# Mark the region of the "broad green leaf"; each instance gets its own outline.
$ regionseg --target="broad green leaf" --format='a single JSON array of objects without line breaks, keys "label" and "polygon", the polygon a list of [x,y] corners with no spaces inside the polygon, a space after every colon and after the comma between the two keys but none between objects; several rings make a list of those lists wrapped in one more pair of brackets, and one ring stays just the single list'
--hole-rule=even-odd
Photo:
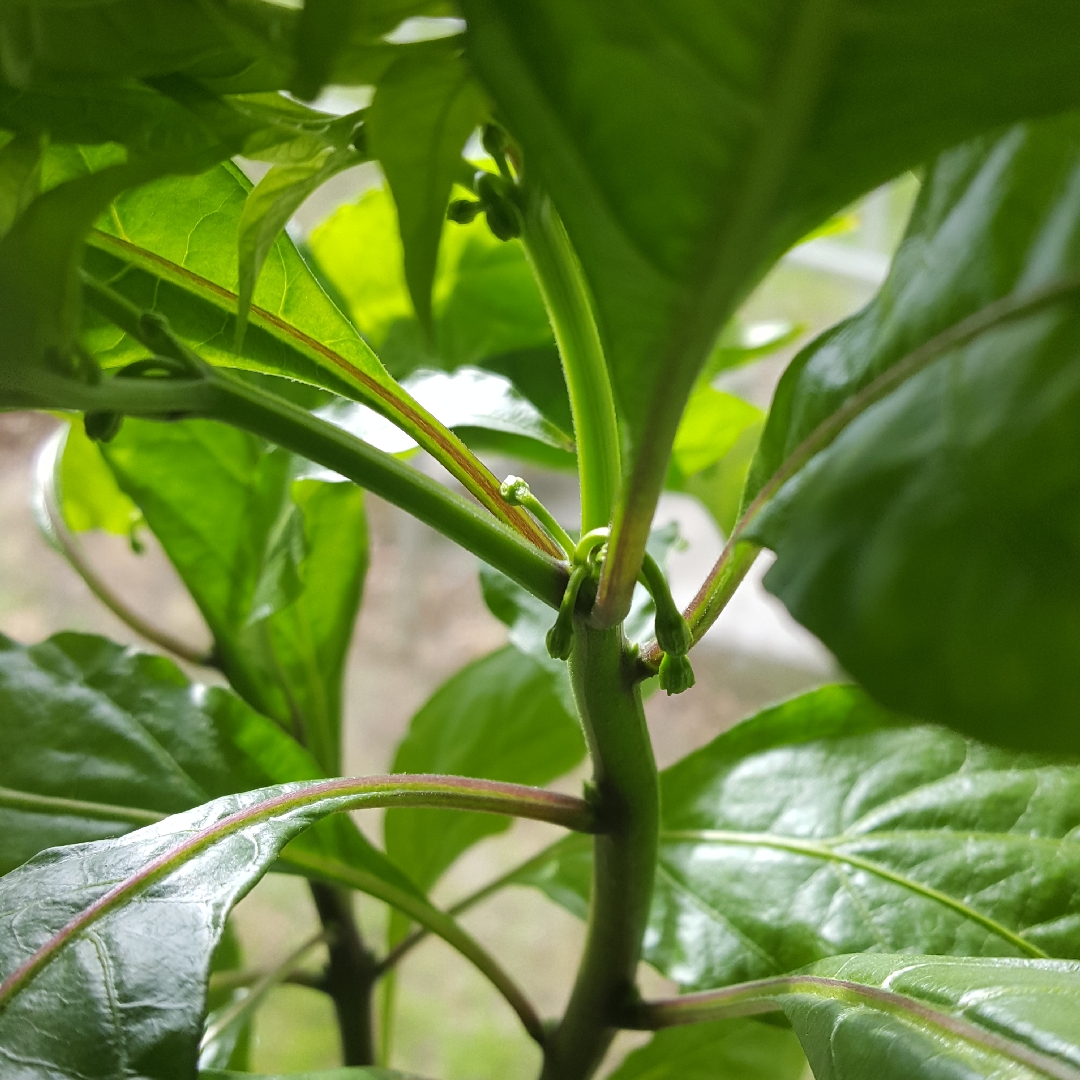
[{"label": "broad green leaf", "polygon": [[[0,637],[0,730],[5,751],[0,761],[0,875],[9,872],[44,849],[115,836],[217,797],[273,783],[319,778],[321,771],[314,759],[271,721],[256,713],[227,690],[191,684],[171,661],[119,646],[99,637],[66,633],[29,648]],[[312,861],[369,873],[415,894],[412,885],[342,816],[321,823],[294,844],[295,864],[306,868]]]},{"label": "broad green leaf", "polygon": [[[210,963],[229,912],[269,868],[289,841],[331,813],[400,800],[401,792],[388,777],[280,785],[222,798],[121,837],[47,851],[0,879],[0,1054],[15,1062],[33,1062],[34,1075],[72,1075],[103,1078],[127,1073],[151,1080],[188,1080],[195,1072]],[[484,806],[485,795],[469,803]]]},{"label": "broad green leaf", "polygon": [[255,288],[263,265],[281,231],[303,202],[328,179],[362,162],[365,157],[350,146],[339,150],[329,149],[312,160],[301,164],[274,166],[247,196],[239,223],[238,334],[243,333]]},{"label": "broad green leaf", "polygon": [[214,637],[216,654],[233,687],[255,707],[274,718],[304,742],[329,775],[340,771],[341,695],[345,661],[367,565],[367,541],[361,491],[349,484],[294,479],[294,460],[280,449],[268,453],[260,440],[235,429],[202,420],[163,425],[129,420],[103,453],[121,489],[138,506],[202,612]]},{"label": "broad green leaf", "polygon": [[[279,233],[259,276],[242,353],[235,353],[238,273],[236,235],[250,185],[234,166],[226,164],[197,177],[171,177],[130,192],[116,201],[91,236],[86,269],[142,308],[164,315],[181,338],[210,363],[243,368],[302,381],[366,402],[393,421],[443,464],[487,509],[547,551],[551,546],[524,510],[509,506],[499,493],[497,480],[472,456],[462,442],[413,401],[390,376],[354,328],[328,298],[288,237]],[[100,319],[91,323],[82,341],[106,367],[120,367],[146,355],[145,349]]]},{"label": "broad green leaf", "polygon": [[[872,694],[889,706],[1005,745],[1074,754],[1080,749],[1076,718],[1080,702],[1080,582],[1070,570],[1080,552],[1075,504],[1080,492],[1080,364],[1077,278],[1080,273],[1080,120],[1074,116],[1014,128],[997,139],[972,142],[943,155],[930,172],[888,281],[872,305],[801,352],[783,379],[750,481],[751,498],[809,435],[849,413],[855,419],[780,491],[747,533],[779,553],[766,584]],[[859,404],[913,364],[919,370],[861,413]],[[1067,291],[1055,303],[1038,300],[1062,281]]]},{"label": "broad green leaf", "polygon": [[[1027,758],[969,741],[946,729],[907,723],[879,708],[855,687],[835,686],[808,693],[747,720],[662,773],[662,830],[659,869],[644,957],[683,987],[703,988],[779,974],[834,954],[867,951],[1080,958],[1080,914],[1074,884],[1080,869],[1080,768]],[[563,840],[558,862],[537,870],[529,881],[580,914],[588,901],[589,847]]]},{"label": "broad green leaf", "polygon": [[[569,771],[585,757],[584,739],[569,702],[564,673],[556,672],[509,645],[465,667],[445,682],[416,714],[394,758],[394,772],[448,773],[537,785],[545,784]],[[493,816],[428,810],[390,808],[385,817],[386,852],[421,888],[428,889],[463,851],[483,838],[505,830],[510,822]]]},{"label": "broad green leaf", "polygon": [[772,1008],[785,1012],[806,1053],[816,1080],[862,1080],[869,1075],[885,1080],[984,1080],[1076,1080],[1080,1071],[1080,965],[1066,962],[940,958],[906,955],[867,955],[826,960],[792,976],[733,988],[715,995],[677,999],[666,1006],[671,1016],[718,1015]]},{"label": "broad green leaf", "polygon": [[0,238],[7,233],[18,216],[40,192],[40,170],[43,147],[40,137],[32,135],[17,135],[1,134],[0,139],[0,230]]},{"label": "broad green leaf", "polygon": [[460,44],[451,39],[431,42],[429,48],[409,54],[396,61],[381,78],[367,116],[366,128],[370,152],[381,164],[396,205],[404,257],[404,272],[415,313],[426,330],[432,325],[431,297],[439,245],[452,186],[460,168],[461,154],[467,139],[487,113],[487,101],[460,56]]},{"label": "broad green leaf", "polygon": [[818,0],[709,4],[648,0],[462,0],[469,59],[523,152],[526,172],[550,193],[588,278],[631,453],[626,456],[626,569],[636,568],[684,402],[722,326],[773,262],[808,231],[861,194],[960,140],[1023,118],[1071,108],[1080,98],[1073,47],[1080,17],[1069,0],[970,0],[964,3]]},{"label": "broad green leaf", "polygon": [[347,40],[352,28],[353,16],[360,6],[352,0],[304,0],[296,31],[296,70],[293,76],[291,89],[299,98],[310,101],[316,98],[327,82],[337,56]]},{"label": "broad green leaf", "polygon": [[58,475],[64,521],[73,532],[100,530],[122,536],[131,536],[142,521],[141,512],[120,489],[114,476],[102,457],[97,445],[88,438],[81,423],[73,422],[66,431]]},{"label": "broad green leaf", "polygon": [[286,56],[274,54],[272,43],[281,39],[296,18],[283,6],[265,3],[200,5],[186,0],[107,0],[89,5],[69,0],[42,4],[39,0],[10,0],[0,11],[0,32],[6,45],[0,57],[0,76],[13,86],[47,85],[84,79],[98,85],[107,80],[119,82],[178,72],[237,84],[256,83],[260,89],[284,86]]},{"label": "broad green leaf", "polygon": [[761,410],[733,395],[716,390],[706,384],[698,387],[690,398],[679,424],[673,446],[673,464],[682,476],[688,477],[713,465],[729,453],[746,430],[759,425],[764,418]]},{"label": "broad green leaf", "polygon": [[792,1032],[751,1020],[730,1019],[670,1028],[657,1032],[646,1046],[632,1052],[607,1080],[800,1080],[806,1067],[806,1060],[796,1037]]}]

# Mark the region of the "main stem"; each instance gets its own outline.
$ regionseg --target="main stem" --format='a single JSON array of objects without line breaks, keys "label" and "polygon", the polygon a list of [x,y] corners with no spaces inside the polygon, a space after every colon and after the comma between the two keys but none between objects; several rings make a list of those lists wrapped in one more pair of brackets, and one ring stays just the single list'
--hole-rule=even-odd
[{"label": "main stem", "polygon": [[330,935],[328,942],[329,959],[323,987],[334,1003],[342,1044],[342,1057],[344,1066],[371,1066],[376,1060],[372,1006],[373,990],[380,973],[377,960],[365,945],[359,931],[348,891],[312,881],[310,888],[321,923]]},{"label": "main stem", "polygon": [[657,772],[638,688],[634,678],[635,660],[628,650],[621,626],[609,629],[593,629],[580,617],[576,622],[569,674],[593,759],[596,806],[604,833],[597,835],[594,846],[592,896],[585,949],[567,1011],[549,1041],[541,1080],[587,1080],[599,1065],[618,1028],[620,1016],[635,996],[636,973],[651,900],[658,844],[659,801]]},{"label": "main stem", "polygon": [[546,194],[526,184],[522,192],[524,202],[522,239],[547,307],[561,358],[573,416],[581,490],[581,533],[609,525],[620,483],[620,456],[617,420],[607,367],[585,280],[560,219]]}]

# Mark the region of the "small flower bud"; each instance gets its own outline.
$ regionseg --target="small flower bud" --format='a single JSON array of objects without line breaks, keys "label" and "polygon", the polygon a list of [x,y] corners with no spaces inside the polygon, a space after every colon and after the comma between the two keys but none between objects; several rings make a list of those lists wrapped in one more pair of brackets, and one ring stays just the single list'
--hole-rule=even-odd
[{"label": "small flower bud", "polygon": [[511,505],[520,505],[531,496],[531,492],[528,484],[523,478],[513,475],[508,475],[500,486],[500,493],[505,501]]},{"label": "small flower bud", "polygon": [[665,653],[661,662],[659,670],[659,680],[661,688],[669,695],[682,693],[695,685],[695,677],[690,661],[685,655],[679,656],[674,656]]},{"label": "small flower bud", "polygon": [[84,429],[88,438],[95,442],[106,443],[112,440],[119,432],[123,423],[123,415],[113,411],[99,411],[84,414]]},{"label": "small flower bud", "polygon": [[572,652],[574,629],[572,617],[564,617],[561,611],[552,627],[548,631],[545,639],[548,653],[554,659],[567,660]]},{"label": "small flower bud", "polygon": [[461,199],[450,202],[447,212],[447,218],[451,221],[462,225],[471,223],[483,208],[483,204],[477,200],[467,199]]}]

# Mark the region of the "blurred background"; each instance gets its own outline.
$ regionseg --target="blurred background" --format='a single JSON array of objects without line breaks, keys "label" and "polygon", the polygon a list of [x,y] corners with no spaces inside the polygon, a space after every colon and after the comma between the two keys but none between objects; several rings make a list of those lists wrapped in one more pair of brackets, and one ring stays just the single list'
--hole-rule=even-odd
[{"label": "blurred background", "polygon": [[[506,642],[506,631],[481,601],[476,559],[390,505],[367,498],[372,558],[348,669],[345,768],[351,775],[386,771],[412,715],[450,674]],[[832,657],[761,587],[762,560],[694,654],[697,687],[680,697],[652,696],[646,706],[659,766],[668,765],[762,706],[841,676]],[[791,252],[751,297],[742,313],[745,323],[785,321],[803,328],[798,340],[766,359],[721,376],[716,386],[765,409],[786,362],[813,335],[864,305],[885,277],[918,184],[908,175],[869,196],[857,207],[848,232],[810,241]],[[505,1003],[474,969],[439,941],[430,938],[408,955],[399,970],[390,1066],[426,1076],[471,1080],[533,1076],[540,1057]],[[38,533],[28,504],[35,452],[58,422],[45,414],[0,413],[0,632],[29,645],[65,628],[93,632],[143,648],[146,644],[108,612]],[[583,935],[582,923],[532,890],[511,887],[465,916],[463,922],[510,969],[546,1016],[559,1013],[569,991]],[[128,604],[187,641],[209,643],[201,618],[151,537],[140,556],[120,537],[89,533],[81,539],[93,565]],[[303,986],[281,986],[272,991],[255,1024],[253,1068],[268,1072],[332,1066],[341,1062],[329,999]],[[249,967],[270,968],[310,935],[317,922],[303,881],[272,873],[237,908],[237,922]],[[707,511],[690,495],[664,495],[656,524],[676,521],[686,546],[670,562],[673,591],[680,604],[690,599],[720,552],[724,540]],[[446,905],[552,842],[554,831],[536,823],[517,823],[509,832],[476,845],[439,883],[434,900]],[[331,211],[380,181],[367,166],[338,177],[306,203],[289,229],[299,241]],[[529,469],[533,490],[570,527],[577,496],[571,476]],[[386,910],[359,897],[358,907],[365,932],[377,943],[382,937]],[[370,811],[357,822],[374,840],[382,837],[378,816]],[[654,993],[665,987],[657,973],[642,969],[643,986]],[[612,1063],[642,1039],[627,1035],[612,1049]],[[496,475],[519,470],[512,461],[487,460]],[[585,770],[557,785],[577,793]],[[416,465],[449,482],[434,463],[415,457]],[[207,671],[188,669],[193,678],[207,680]]]}]

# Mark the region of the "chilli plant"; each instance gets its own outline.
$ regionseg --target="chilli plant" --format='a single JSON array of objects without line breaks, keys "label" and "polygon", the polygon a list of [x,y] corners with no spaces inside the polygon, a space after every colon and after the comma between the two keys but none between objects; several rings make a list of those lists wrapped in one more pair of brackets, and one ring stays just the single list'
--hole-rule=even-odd
[{"label": "chilli plant", "polygon": [[[39,459],[37,506],[44,529],[102,599],[162,650],[222,673],[214,688],[191,683],[172,660],[76,633],[0,647],[0,1066],[3,1080],[191,1080],[244,1073],[251,1017],[276,981],[301,978],[331,996],[349,1078],[384,1077],[395,965],[425,934],[439,935],[495,984],[538,1047],[543,1080],[592,1077],[620,1028],[655,1033],[616,1069],[617,1080],[726,1077],[849,1080],[1080,1079],[1080,481],[1080,112],[1080,16],[1074,0],[313,0],[4,0],[0,7],[0,408],[50,410],[64,422]],[[456,673],[415,716],[387,776],[341,778],[342,671],[367,569],[363,489],[391,502],[480,558],[485,600],[509,628],[510,644]],[[851,678],[760,712],[658,775],[641,705],[643,686],[680,694],[693,686],[692,652],[764,548],[776,553],[765,583],[833,652]],[[911,169],[921,190],[888,278],[868,307],[803,348],[784,372],[768,416],[713,386],[719,374],[790,338],[739,324],[738,308],[779,257],[873,188]],[[508,884],[531,885],[587,921],[585,944],[565,1013],[547,1020],[457,915]],[[113,597],[80,548],[80,530],[146,530],[157,538],[207,622],[214,644],[205,655]],[[249,973],[229,922],[231,908],[270,870],[308,879],[320,932],[276,971]],[[727,547],[685,612],[672,602],[654,510],[664,487],[694,494],[717,516]],[[461,852],[518,817],[548,822],[568,835],[448,912],[428,892]],[[332,214],[299,249],[282,229],[301,203],[331,176],[375,161],[386,184]],[[530,469],[577,469],[581,518],[560,524],[528,488]],[[386,941],[362,936],[351,904],[356,891],[389,905]],[[647,1001],[636,988],[642,959],[678,985],[680,996]],[[593,773],[580,798],[544,788],[587,756]],[[381,849],[341,812],[386,808]],[[440,484],[409,461],[418,446],[454,481]],[[482,463],[487,453],[516,463],[505,481]],[[319,943],[329,960],[318,974],[300,962]],[[254,187],[232,159],[263,163]]]}]

